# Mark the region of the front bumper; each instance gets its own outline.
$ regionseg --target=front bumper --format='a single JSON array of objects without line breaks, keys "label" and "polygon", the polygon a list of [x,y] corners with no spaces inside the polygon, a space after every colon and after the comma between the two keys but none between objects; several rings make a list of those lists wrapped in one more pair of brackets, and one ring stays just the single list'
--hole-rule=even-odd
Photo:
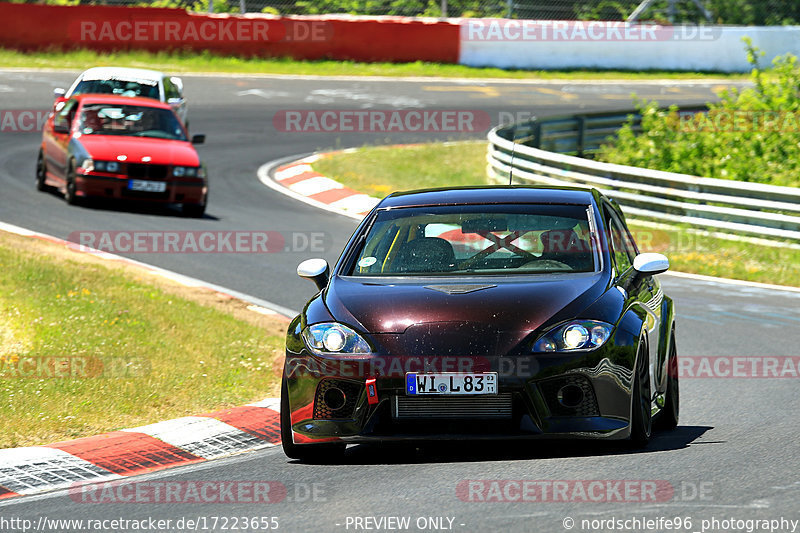
[{"label": "front bumper", "polygon": [[208,190],[206,181],[202,179],[185,179],[169,178],[161,181],[166,181],[166,190],[162,192],[151,192],[133,191],[129,189],[129,178],[118,176],[107,176],[91,174],[79,174],[75,176],[76,196],[165,203],[178,203],[199,204],[203,203]]},{"label": "front bumper", "polygon": [[[301,444],[337,440],[350,443],[377,441],[461,439],[534,439],[538,438],[625,439],[631,434],[629,427],[635,347],[615,345],[611,342],[597,350],[576,354],[543,354],[526,356],[474,357],[443,363],[446,358],[420,358],[404,357],[395,365],[395,359],[387,356],[370,356],[357,361],[320,357],[303,348],[298,354],[287,351],[285,371],[294,443]],[[440,371],[443,364],[449,365],[449,370],[498,372],[498,394],[489,396],[442,396],[410,397],[405,394],[405,372]],[[369,402],[366,384],[368,379],[375,379],[377,401]]]}]

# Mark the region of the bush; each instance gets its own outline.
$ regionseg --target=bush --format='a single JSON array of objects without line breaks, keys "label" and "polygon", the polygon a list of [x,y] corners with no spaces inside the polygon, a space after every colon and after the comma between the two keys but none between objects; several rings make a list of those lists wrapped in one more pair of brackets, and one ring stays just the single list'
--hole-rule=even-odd
[{"label": "bush", "polygon": [[638,101],[637,107],[642,115],[641,133],[635,135],[631,121],[620,130],[616,139],[601,149],[597,158],[609,162],[708,177],[800,187],[800,68],[797,57],[789,54],[776,58],[768,75],[758,67],[759,51],[747,40],[748,59],[753,66],[751,77],[755,87],[739,90],[733,89],[722,93],[720,102],[709,104],[709,112],[692,115],[681,114],[675,106],[662,111],[656,102]]}]

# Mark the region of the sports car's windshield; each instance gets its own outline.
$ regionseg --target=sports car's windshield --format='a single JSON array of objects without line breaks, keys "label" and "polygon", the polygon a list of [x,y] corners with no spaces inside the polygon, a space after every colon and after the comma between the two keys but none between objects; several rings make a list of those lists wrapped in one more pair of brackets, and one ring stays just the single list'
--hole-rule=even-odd
[{"label": "sports car's windshield", "polygon": [[84,106],[80,117],[81,121],[79,131],[85,135],[109,135],[134,136],[178,140],[186,140],[183,128],[174,114],[171,110],[144,106],[111,104],[94,104]]},{"label": "sports car's windshield", "polygon": [[358,276],[383,276],[483,274],[516,274],[590,272],[596,270],[595,240],[589,218],[591,211],[588,206],[521,204],[505,205],[441,206],[380,210],[349,273]]},{"label": "sports car's windshield", "polygon": [[157,80],[134,80],[112,79],[104,79],[100,80],[83,80],[78,84],[73,92],[73,95],[86,94],[110,94],[124,96],[133,96],[153,98],[159,100],[160,96],[158,84]]}]

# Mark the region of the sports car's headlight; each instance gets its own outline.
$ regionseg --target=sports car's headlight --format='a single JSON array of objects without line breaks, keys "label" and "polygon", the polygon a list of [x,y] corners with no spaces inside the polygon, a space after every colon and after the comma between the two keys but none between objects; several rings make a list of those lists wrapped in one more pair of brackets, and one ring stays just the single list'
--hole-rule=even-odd
[{"label": "sports car's headlight", "polygon": [[367,342],[353,330],[347,326],[337,323],[332,322],[312,325],[305,328],[301,334],[308,348],[313,352],[317,354],[369,354],[371,351]]},{"label": "sports car's headlight", "polygon": [[594,349],[603,345],[610,337],[613,326],[605,322],[588,320],[575,320],[560,325],[548,331],[535,342],[533,350],[537,352],[562,352]]}]

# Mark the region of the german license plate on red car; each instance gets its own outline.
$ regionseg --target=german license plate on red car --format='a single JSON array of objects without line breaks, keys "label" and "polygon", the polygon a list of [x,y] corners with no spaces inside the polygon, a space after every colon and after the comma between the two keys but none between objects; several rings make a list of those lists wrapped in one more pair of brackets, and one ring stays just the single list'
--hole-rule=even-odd
[{"label": "german license plate on red car", "polygon": [[128,187],[131,191],[153,192],[157,193],[166,191],[166,182],[140,180],[133,179],[129,180]]},{"label": "german license plate on red car", "polygon": [[406,395],[428,395],[497,394],[497,373],[406,373]]}]

